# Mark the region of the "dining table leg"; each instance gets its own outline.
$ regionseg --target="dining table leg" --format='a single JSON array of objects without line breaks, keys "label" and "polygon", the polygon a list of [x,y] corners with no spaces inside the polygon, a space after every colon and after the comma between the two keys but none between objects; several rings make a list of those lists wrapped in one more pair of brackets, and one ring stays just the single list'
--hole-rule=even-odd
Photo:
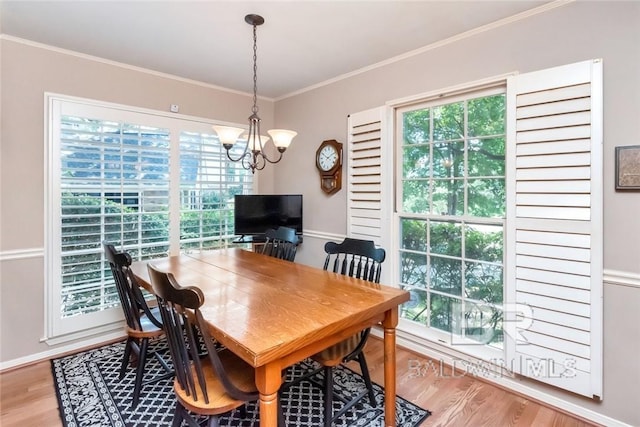
[{"label": "dining table leg", "polygon": [[269,364],[257,367],[255,375],[256,385],[260,394],[259,410],[260,420],[260,427],[277,427],[278,423],[278,414],[280,410],[278,398],[278,391],[282,382],[282,373],[279,363],[269,363]]},{"label": "dining table leg", "polygon": [[396,427],[395,409],[396,393],[396,340],[395,330],[398,323],[398,308],[396,307],[385,312],[385,316],[382,324],[384,329],[384,379],[385,401],[385,425],[388,427]]}]

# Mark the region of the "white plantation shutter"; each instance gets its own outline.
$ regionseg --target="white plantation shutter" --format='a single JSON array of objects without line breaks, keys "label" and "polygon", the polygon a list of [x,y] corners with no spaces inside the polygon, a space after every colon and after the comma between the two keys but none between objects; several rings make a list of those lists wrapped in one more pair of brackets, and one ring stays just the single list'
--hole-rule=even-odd
[{"label": "white plantation shutter", "polygon": [[[251,194],[253,190],[253,174],[242,167],[241,163],[228,160],[225,149],[207,125],[199,130],[180,131],[180,250],[203,250],[227,247],[236,238],[234,230],[234,213],[233,198],[234,194]],[[231,151],[235,159],[243,153],[237,153],[242,147],[233,147]]]},{"label": "white plantation shutter", "polygon": [[[347,168],[347,235],[354,238],[372,240],[379,246],[385,249],[390,257],[391,226],[390,213],[392,204],[391,200],[392,176],[390,139],[386,138],[385,122],[385,107],[380,107],[349,115],[348,121]],[[391,268],[383,268],[382,281],[388,283],[391,276]]]},{"label": "white plantation shutter", "polygon": [[134,260],[157,258],[185,250],[226,247],[233,238],[233,195],[253,193],[253,175],[238,163],[228,161],[218,138],[212,134],[210,121],[180,118],[158,112],[50,94],[48,98],[50,120],[47,146],[46,278],[47,306],[47,339],[67,340],[86,335],[86,330],[93,328],[108,330],[122,320],[120,303],[101,243],[104,239],[130,254]]},{"label": "white plantation shutter", "polygon": [[[602,173],[602,64],[599,60],[579,63],[511,77],[508,81],[508,145],[506,281],[506,357],[515,372],[587,396],[602,396]],[[516,317],[516,313],[523,314],[526,318]]]},{"label": "white plantation shutter", "polygon": [[112,275],[105,262],[101,242],[105,240],[127,249],[135,259],[159,257],[165,254],[169,245],[166,229],[169,221],[169,179],[170,135],[167,122],[86,103],[51,99],[51,143],[48,148],[49,184],[47,272],[50,308],[49,336],[59,336],[117,321],[123,317]]}]

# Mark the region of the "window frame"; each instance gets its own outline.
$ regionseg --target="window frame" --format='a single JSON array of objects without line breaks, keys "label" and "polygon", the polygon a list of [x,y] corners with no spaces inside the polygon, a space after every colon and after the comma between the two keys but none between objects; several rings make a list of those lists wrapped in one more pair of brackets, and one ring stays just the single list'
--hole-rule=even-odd
[{"label": "window frame", "polygon": [[[402,160],[403,138],[398,121],[402,111],[415,109],[421,105],[432,105],[447,104],[472,98],[477,95],[487,96],[501,93],[507,95],[507,78],[512,74],[506,74],[441,90],[416,95],[387,103],[391,111],[393,130],[389,135],[394,144],[393,174],[394,178],[392,228],[392,249],[391,266],[393,273],[393,283],[398,285],[401,272],[400,253],[401,228],[400,223],[402,218],[415,217],[422,219],[433,219],[446,221],[450,217],[425,214],[406,213],[402,211],[402,199],[403,169]],[[455,346],[452,345],[451,334],[437,329],[421,325],[416,322],[403,318],[399,315],[398,330],[431,341],[437,342],[456,349],[462,353],[485,360],[500,361],[504,359],[504,349],[481,344],[470,339],[457,337]],[[505,212],[505,217],[498,219],[493,218],[471,217],[464,215],[455,217],[465,222],[475,223],[484,222],[500,224],[503,230],[503,248],[505,247],[507,229]],[[504,272],[503,273],[503,306],[506,290]],[[506,266],[506,251],[503,250],[503,270]],[[508,106],[505,100],[505,117],[507,117]],[[505,187],[507,179],[505,167]],[[441,101],[446,98],[446,102]]]},{"label": "window frame", "polygon": [[[61,264],[61,197],[61,183],[60,174],[62,165],[60,151],[61,116],[66,115],[77,115],[81,117],[98,117],[102,120],[130,123],[160,128],[169,129],[169,234],[168,243],[170,256],[180,253],[180,214],[181,210],[180,195],[180,136],[182,131],[216,134],[210,129],[213,124],[244,126],[233,123],[225,123],[203,118],[171,114],[159,111],[52,93],[45,93],[45,182],[45,279],[44,283],[45,303],[45,334],[44,341],[52,345],[120,329],[123,316],[119,305],[94,312],[68,317],[62,317],[60,311],[62,301]],[[257,177],[253,176],[250,191],[255,193],[258,183]]]}]

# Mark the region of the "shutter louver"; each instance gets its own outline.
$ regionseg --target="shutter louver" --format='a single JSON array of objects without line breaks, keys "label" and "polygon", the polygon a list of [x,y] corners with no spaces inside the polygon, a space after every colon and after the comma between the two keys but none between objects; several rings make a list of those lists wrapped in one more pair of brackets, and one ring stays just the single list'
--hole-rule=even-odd
[{"label": "shutter louver", "polygon": [[[349,115],[348,123],[347,166],[347,236],[355,238],[374,241],[376,245],[382,247],[389,253],[390,227],[389,221],[391,177],[390,169],[388,165],[390,159],[387,153],[388,148],[384,145],[384,106]],[[389,272],[383,269],[383,281]],[[383,181],[387,177],[387,182]]]},{"label": "shutter louver", "polygon": [[[511,177],[508,190],[507,311],[507,328],[510,338],[507,348],[507,360],[512,361],[515,372],[583,395],[602,397],[602,165],[601,62],[589,61],[509,78],[510,136],[508,163]],[[525,319],[514,317],[523,308]]]},{"label": "shutter louver", "polygon": [[348,166],[348,236],[356,238],[371,239],[380,245],[381,226],[381,120],[374,110],[373,111],[351,115],[349,119]]}]

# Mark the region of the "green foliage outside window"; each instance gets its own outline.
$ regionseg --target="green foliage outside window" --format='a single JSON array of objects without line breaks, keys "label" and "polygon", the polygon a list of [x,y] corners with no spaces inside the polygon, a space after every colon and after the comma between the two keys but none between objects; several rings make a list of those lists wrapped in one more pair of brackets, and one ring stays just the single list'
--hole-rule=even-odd
[{"label": "green foliage outside window", "polygon": [[198,191],[198,202],[191,206],[183,204],[180,221],[180,231],[181,249],[187,250],[194,249],[214,249],[228,246],[234,235],[234,216],[232,204],[235,194],[242,194],[243,189],[242,185],[234,185],[228,187],[227,191],[223,192],[210,190],[204,190]]},{"label": "green foliage outside window", "polygon": [[411,292],[411,300],[401,308],[402,317],[449,333],[485,344],[501,345],[502,339],[503,265],[503,220],[505,211],[505,100],[503,93],[447,104],[402,112],[402,190],[400,224],[400,278],[402,286]]},{"label": "green foliage outside window", "polygon": [[[62,301],[61,312],[66,316],[100,310],[120,304],[110,269],[104,258],[102,244],[103,239],[119,247],[125,247],[134,260],[154,258],[167,255],[169,248],[169,220],[166,208],[159,212],[140,213],[136,207],[130,207],[99,196],[65,193],[62,198]],[[185,209],[181,214],[181,241],[199,240],[183,244],[183,248],[211,249],[225,246],[233,233],[233,210],[228,204],[234,193],[243,190],[232,187],[226,196],[213,191],[205,192],[200,209]]]},{"label": "green foliage outside window", "polygon": [[149,243],[139,251],[135,250],[129,251],[134,259],[143,259],[167,253],[168,247],[168,215],[164,213],[139,213],[134,209],[98,196],[65,193],[61,199],[62,219],[62,299],[61,312],[66,316],[94,311],[119,304],[119,300],[110,270],[104,259],[102,241],[106,240],[118,245],[142,241]]}]

